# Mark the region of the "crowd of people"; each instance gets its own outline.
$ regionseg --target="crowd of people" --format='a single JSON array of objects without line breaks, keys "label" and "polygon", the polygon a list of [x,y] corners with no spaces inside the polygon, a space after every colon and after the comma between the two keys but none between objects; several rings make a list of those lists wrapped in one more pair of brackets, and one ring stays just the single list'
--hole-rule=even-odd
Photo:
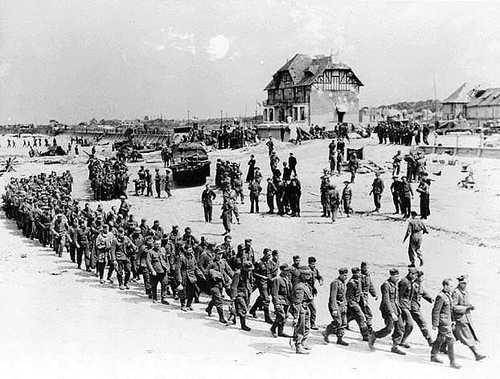
[{"label": "crowd of people", "polygon": [[[4,209],[8,218],[14,219],[26,237],[39,240],[42,245],[52,247],[59,257],[66,250],[77,267],[96,274],[101,284],[112,283],[115,272],[120,290],[128,290],[131,282],[138,282],[142,276],[145,294],[154,301],[169,305],[171,301],[179,301],[181,311],[193,311],[192,304],[199,301],[204,292],[211,298],[205,310],[210,317],[216,309],[219,321],[224,324],[236,324],[239,318],[241,330],[250,331],[247,321],[248,314],[256,318],[260,309],[273,337],[293,338],[297,354],[308,354],[311,347],[308,343],[310,330],[318,330],[315,298],[324,280],[318,269],[316,258],[311,256],[303,265],[300,256],[294,256],[291,265],[281,261],[279,251],[266,248],[258,258],[249,238],[234,249],[230,235],[226,235],[223,242],[218,244],[194,236],[189,226],[182,233],[175,224],[168,233],[156,219],[150,226],[145,218],[137,222],[124,196],[117,210],[114,206],[106,213],[99,204],[94,211],[87,202],[81,209],[79,202],[71,199],[72,179],[70,172],[66,172],[59,176],[53,172],[48,175],[43,173],[25,178],[13,178],[5,188]],[[392,352],[403,356],[410,347],[408,340],[415,322],[431,347],[431,362],[442,363],[438,355],[441,351],[448,354],[451,367],[458,368],[454,352],[455,338],[469,347],[478,361],[486,358],[477,349],[477,337],[470,316],[473,310],[467,290],[467,276],[459,276],[457,288],[453,289],[451,279],[443,279],[442,288],[434,300],[423,285],[424,272],[410,266],[407,275],[400,280],[398,270],[394,268],[389,271],[389,278],[380,285],[380,309],[385,327],[375,330],[369,297],[379,298],[366,261],[359,266],[353,267],[348,280],[348,268],[340,268],[338,277],[331,282],[328,306],[332,319],[322,334],[326,343],[330,343],[329,336],[335,334],[339,345],[349,345],[343,338],[350,321],[356,321],[363,339],[373,351],[377,340],[392,334]],[[434,303],[431,316],[432,329],[438,329],[436,338],[432,337],[421,309],[421,299]],[[288,314],[293,318],[293,336],[285,332]],[[256,300],[251,305],[251,296],[254,291],[259,291]],[[274,320],[271,314],[271,302],[274,309]]]},{"label": "crowd of people", "polygon": [[93,153],[89,158],[88,165],[88,175],[93,193],[94,200],[101,201],[120,198],[122,196],[127,197],[127,188],[129,180],[128,173],[128,169],[124,161],[116,159],[108,159],[102,160],[96,157]]},{"label": "crowd of people", "polygon": [[157,199],[158,198],[161,198],[162,192],[164,190],[168,198],[172,196],[171,189],[171,180],[170,169],[165,169],[165,174],[161,175],[159,168],[155,168],[154,176],[149,168],[145,168],[141,165],[139,171],[138,169],[137,178],[132,181],[134,182],[135,194],[137,196],[141,195],[148,196],[154,196],[153,191],[153,181]]},{"label": "crowd of people", "polygon": [[388,119],[390,120],[379,122],[374,130],[378,137],[380,144],[391,144],[411,146],[413,142],[417,145],[422,142],[427,145],[429,144],[428,139],[430,132],[429,126],[425,124],[421,125],[416,122],[401,121]]}]

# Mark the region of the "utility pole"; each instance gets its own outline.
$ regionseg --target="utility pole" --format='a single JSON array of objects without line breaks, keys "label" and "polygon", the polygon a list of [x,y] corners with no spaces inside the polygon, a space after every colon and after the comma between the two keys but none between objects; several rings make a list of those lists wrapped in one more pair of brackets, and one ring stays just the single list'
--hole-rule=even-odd
[{"label": "utility pole", "polygon": [[190,111],[188,108],[187,113],[187,120],[189,126],[190,116]]},{"label": "utility pole", "polygon": [[223,122],[223,110],[220,110],[220,126],[222,130]]}]

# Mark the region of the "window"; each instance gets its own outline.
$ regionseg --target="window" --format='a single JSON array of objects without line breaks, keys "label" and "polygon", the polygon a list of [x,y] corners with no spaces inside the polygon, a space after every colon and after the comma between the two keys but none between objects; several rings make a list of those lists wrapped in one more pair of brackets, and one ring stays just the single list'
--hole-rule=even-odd
[{"label": "window", "polygon": [[298,120],[298,109],[297,107],[293,107],[293,120],[296,121]]},{"label": "window", "polygon": [[269,114],[268,114],[269,116],[269,120],[267,121],[273,121],[274,119],[273,109],[269,109]]},{"label": "window", "polygon": [[266,109],[264,109],[263,116],[263,121],[268,121],[268,110]]},{"label": "window", "polygon": [[304,107],[300,107],[300,120],[303,121],[305,120],[305,109]]}]

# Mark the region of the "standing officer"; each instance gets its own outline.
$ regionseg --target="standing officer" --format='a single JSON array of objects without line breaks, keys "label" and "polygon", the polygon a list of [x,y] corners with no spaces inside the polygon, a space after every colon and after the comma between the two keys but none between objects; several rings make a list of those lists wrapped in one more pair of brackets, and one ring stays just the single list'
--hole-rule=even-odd
[{"label": "standing officer", "polygon": [[228,200],[225,200],[222,206],[222,213],[220,217],[222,220],[225,231],[224,234],[228,234],[231,232],[232,216],[233,213],[232,202]]},{"label": "standing officer", "polygon": [[161,184],[162,180],[161,176],[159,172],[159,168],[155,168],[155,175],[154,180],[155,184],[155,188],[157,195],[158,198],[162,197],[161,196]]},{"label": "standing officer", "polygon": [[393,346],[392,344],[391,352],[402,355],[406,355],[406,353],[400,350],[398,346],[400,345],[404,327],[401,316],[401,311],[398,302],[398,290],[397,283],[399,279],[399,271],[394,268],[389,271],[390,276],[381,286],[381,290],[382,298],[380,306],[380,310],[385,323],[385,327],[370,334],[368,343],[371,350],[374,350],[374,344],[377,338],[382,338],[392,333]]},{"label": "standing officer", "polygon": [[351,269],[352,275],[347,283],[346,290],[347,312],[347,320],[346,324],[352,320],[356,321],[364,341],[368,341],[368,336],[369,334],[365,316],[362,308],[363,302],[363,298],[361,281],[360,274],[360,267],[354,267]]},{"label": "standing officer", "polygon": [[290,338],[290,336],[283,332],[286,320],[292,292],[292,286],[289,277],[289,267],[286,263],[279,266],[280,274],[272,279],[271,286],[271,292],[275,315],[275,320],[270,330],[274,338],[281,337]]},{"label": "standing officer", "polygon": [[173,195],[171,194],[170,177],[170,170],[168,169],[165,170],[164,186],[165,191],[167,194],[168,198],[169,198]]},{"label": "standing officer", "polygon": [[357,157],[355,153],[351,153],[351,155],[348,162],[348,167],[351,174],[351,183],[354,183],[355,179],[356,173],[359,167],[359,163]]},{"label": "standing officer", "polygon": [[346,315],[347,311],[346,292],[346,286],[345,282],[347,278],[348,269],[346,268],[339,269],[339,277],[333,281],[330,286],[330,294],[328,307],[333,320],[327,327],[322,334],[326,343],[329,343],[329,335],[335,333],[337,336],[337,344],[345,346],[349,346],[347,342],[343,341],[344,330],[347,325],[347,319]]},{"label": "standing officer", "polygon": [[149,170],[150,169],[146,169],[145,175],[146,191],[146,196],[153,196],[152,185],[152,176]]},{"label": "standing officer", "polygon": [[212,209],[213,201],[216,197],[216,195],[214,191],[210,189],[210,188],[209,184],[206,184],[206,186],[202,193],[201,200],[203,205],[205,221],[210,223],[212,220]]},{"label": "standing officer", "polygon": [[321,205],[322,203],[323,212],[321,217],[328,217],[330,216],[330,212],[328,204],[328,193],[330,186],[330,177],[329,173],[327,169],[323,169],[323,174],[320,178],[321,182],[320,183]]},{"label": "standing officer", "polygon": [[400,197],[402,190],[402,183],[397,176],[393,176],[393,181],[390,186],[390,188],[394,205],[395,206],[395,210],[394,214],[398,214],[401,208],[401,210],[402,214],[403,212],[403,207],[401,203],[401,199]]},{"label": "standing officer", "polygon": [[352,193],[352,189],[350,185],[350,181],[345,180],[344,183],[345,185],[342,191],[342,200],[343,208],[344,212],[347,217],[350,217],[350,215],[353,211],[351,207]]},{"label": "standing officer", "polygon": [[310,347],[306,343],[310,330],[310,315],[309,304],[312,300],[312,291],[307,283],[310,279],[312,273],[306,265],[305,267],[300,267],[298,281],[293,287],[292,294],[292,313],[294,318],[293,322],[294,328],[293,342],[294,341],[297,354],[309,354]]},{"label": "standing officer", "polygon": [[297,176],[296,168],[297,162],[297,160],[293,154],[294,153],[290,153],[289,156],[288,161],[288,165],[292,173]]},{"label": "standing officer", "polygon": [[269,209],[268,213],[273,215],[274,211],[274,198],[276,194],[277,190],[276,187],[271,178],[267,178],[267,187],[266,194],[267,204]]},{"label": "standing officer", "polygon": [[330,185],[329,183],[329,188],[327,194],[327,201],[329,210],[328,214],[329,213],[331,217],[332,223],[336,221],[336,218],[337,214],[340,204],[340,196],[338,191],[336,188],[335,184],[331,183]]},{"label": "standing officer", "polygon": [[375,208],[374,212],[379,212],[381,204],[380,205],[381,198],[384,188],[384,184],[381,178],[380,177],[380,173],[376,172],[375,176],[376,176],[372,184],[372,188],[369,194],[373,194],[373,197]]},{"label": "standing officer", "polygon": [[451,279],[445,279],[442,283],[442,289],[437,296],[432,311],[432,326],[433,330],[438,329],[438,334],[432,346],[431,353],[431,362],[443,363],[437,356],[442,344],[446,342],[448,356],[450,361],[450,366],[456,369],[460,369],[461,366],[456,363],[454,352],[454,340],[452,329],[452,321],[453,301],[451,295]]},{"label": "standing officer", "polygon": [[259,197],[261,190],[262,192],[262,188],[260,185],[257,181],[254,180],[250,182],[249,187],[250,195],[249,193],[251,207],[250,212],[250,213],[254,213],[254,211],[259,214]]},{"label": "standing officer", "polygon": [[411,185],[407,180],[407,178],[403,176],[401,179],[401,183],[400,192],[399,198],[401,202],[401,214],[402,212],[404,218],[406,218],[410,217],[411,207],[411,200],[413,197],[413,191]]}]

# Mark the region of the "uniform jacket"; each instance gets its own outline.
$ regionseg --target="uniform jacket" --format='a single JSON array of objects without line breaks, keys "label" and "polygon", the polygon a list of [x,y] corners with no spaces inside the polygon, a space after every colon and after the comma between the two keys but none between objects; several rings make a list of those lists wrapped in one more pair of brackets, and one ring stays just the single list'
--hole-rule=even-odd
[{"label": "uniform jacket", "polygon": [[470,306],[469,295],[467,291],[463,291],[456,287],[452,294],[452,302],[453,310],[452,308],[453,319],[456,323],[456,327],[454,333],[456,338],[468,346],[473,346],[478,340],[472,324],[471,311],[467,309]]},{"label": "uniform jacket", "polygon": [[346,312],[347,308],[346,293],[346,284],[338,278],[331,282],[330,289],[330,294],[328,306],[330,313],[336,311],[340,313]]},{"label": "uniform jacket", "polygon": [[362,294],[363,301],[366,302],[368,301],[368,297],[369,293],[373,298],[377,296],[376,292],[375,287],[373,284],[373,282],[369,273],[365,273],[361,272],[360,278]]},{"label": "uniform jacket", "polygon": [[222,281],[224,285],[228,285],[231,283],[234,272],[229,265],[226,260],[222,258],[221,260],[211,262],[209,266],[208,265],[208,270],[214,270],[220,272],[222,276]]},{"label": "uniform jacket", "polygon": [[183,254],[180,258],[176,268],[177,270],[177,278],[178,282],[184,285],[188,282],[193,284],[197,283],[199,277],[200,278],[205,279],[203,272],[198,268],[197,263],[194,256],[188,257]]},{"label": "uniform jacket", "polygon": [[346,297],[347,305],[352,307],[353,306],[357,306],[362,300],[362,295],[361,278],[357,278],[351,277],[347,283],[346,288]]},{"label": "uniform jacket", "polygon": [[398,287],[396,283],[391,282],[390,280],[386,280],[381,286],[381,295],[382,297],[380,306],[380,310],[383,315],[389,315],[393,313],[396,315],[400,315],[400,308],[398,303],[399,301],[398,291]]},{"label": "uniform jacket", "polygon": [[231,295],[231,299],[235,299],[237,296],[241,296],[245,298],[249,299],[251,294],[253,291],[253,280],[251,272],[242,272],[241,270],[237,270],[234,274],[231,284],[231,289],[230,293]]},{"label": "uniform jacket", "polygon": [[165,256],[165,250],[161,246],[158,250],[151,248],[147,250],[146,261],[147,266],[150,273],[155,272],[159,274],[167,273],[170,270],[169,263]]},{"label": "uniform jacket", "polygon": [[432,327],[438,327],[440,332],[447,333],[452,332],[452,300],[450,295],[442,291],[437,295],[432,311]]},{"label": "uniform jacket", "polygon": [[216,198],[216,194],[210,189],[205,189],[202,193],[201,199],[204,206],[212,206],[213,200],[214,199]]},{"label": "uniform jacket", "polygon": [[284,277],[280,275],[273,278],[271,284],[271,293],[274,306],[275,305],[283,305],[281,306],[289,305],[292,293],[292,286],[290,281],[288,277]]},{"label": "uniform jacket", "polygon": [[421,299],[424,298],[427,302],[431,303],[432,302],[432,298],[424,289],[421,284],[417,281],[416,281],[414,282],[413,283],[413,290],[411,295],[410,302],[411,305],[410,310],[413,312],[419,312],[421,307]]},{"label": "uniform jacket", "polygon": [[408,311],[411,307],[411,299],[413,296],[413,283],[407,276],[399,281],[398,284],[398,291],[399,305],[401,309],[408,309]]},{"label": "uniform jacket", "polygon": [[295,316],[308,310],[309,305],[313,299],[312,293],[310,288],[305,282],[299,282],[293,286],[292,295],[292,314]]}]

